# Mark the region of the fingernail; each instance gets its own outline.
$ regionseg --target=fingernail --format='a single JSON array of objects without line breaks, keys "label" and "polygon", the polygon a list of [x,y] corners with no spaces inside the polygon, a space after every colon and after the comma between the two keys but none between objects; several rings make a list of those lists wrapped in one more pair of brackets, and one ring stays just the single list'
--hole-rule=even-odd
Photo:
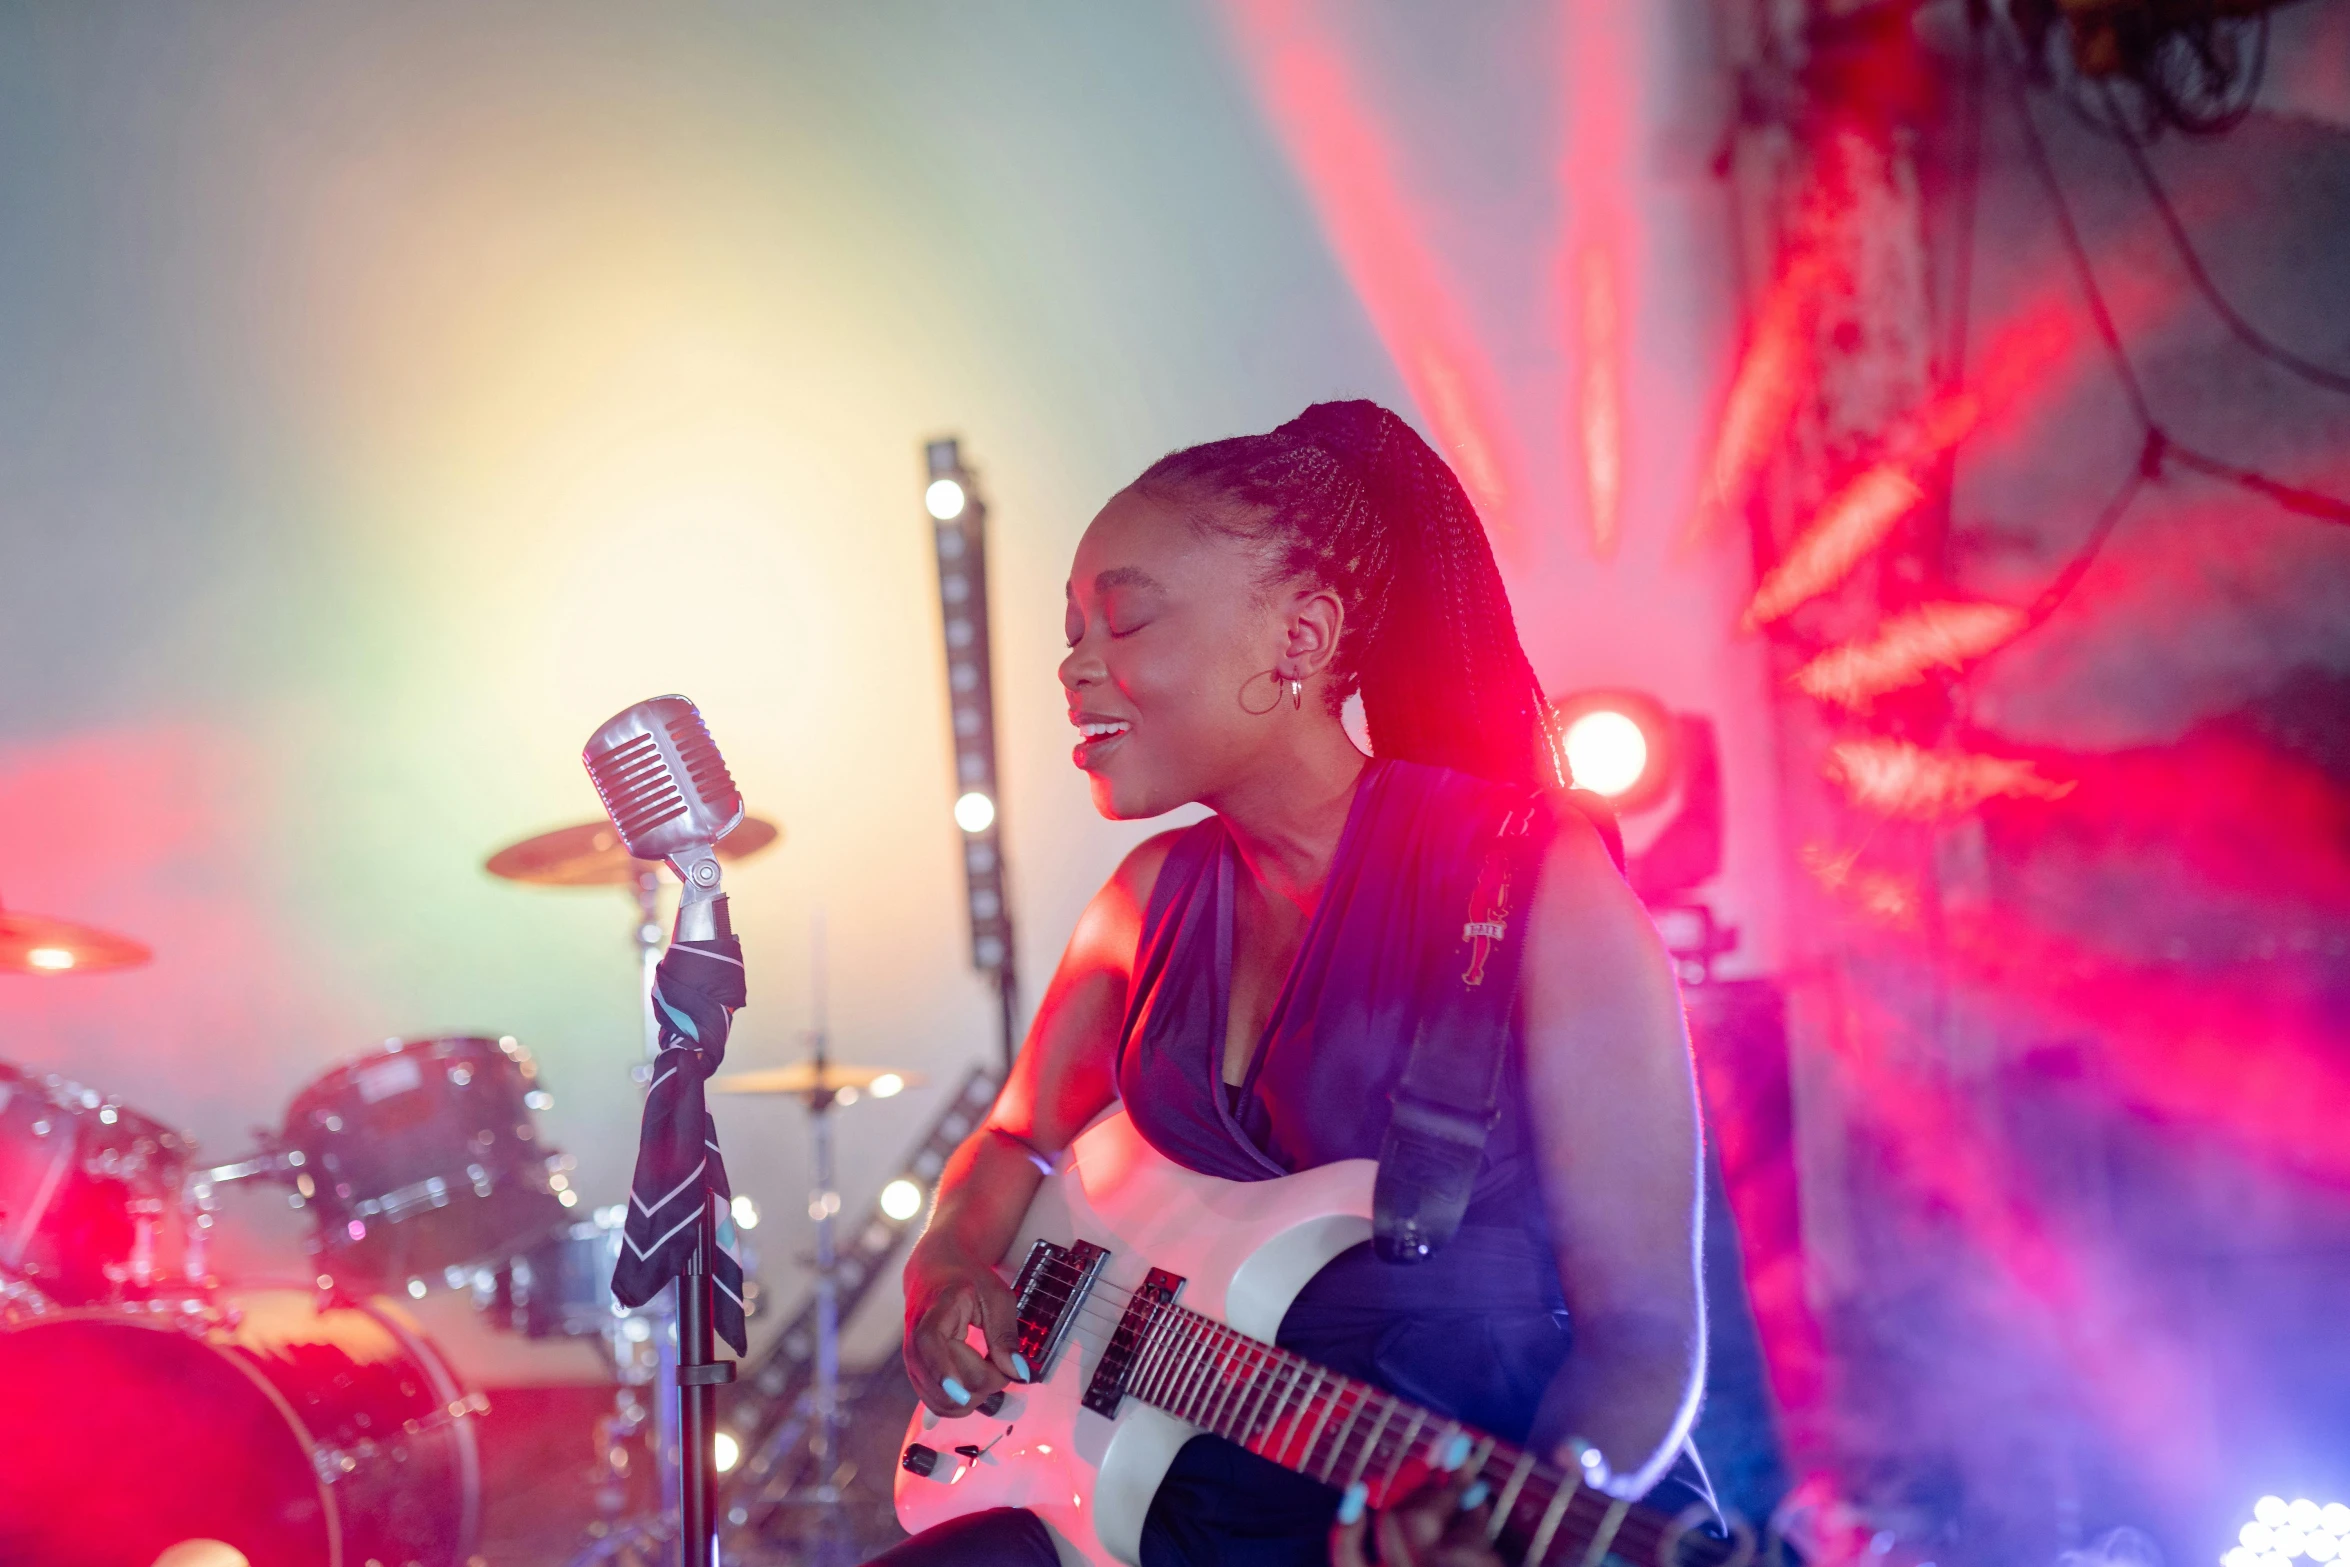
[{"label": "fingernail", "polygon": [[1014,1369],[1019,1379],[1024,1382],[1033,1381],[1033,1376],[1031,1370],[1023,1355],[1014,1351],[1011,1358]]},{"label": "fingernail", "polygon": [[1490,1486],[1481,1480],[1473,1483],[1463,1492],[1459,1500],[1460,1511],[1470,1511],[1481,1505],[1491,1494]]},{"label": "fingernail", "polygon": [[1440,1461],[1441,1467],[1448,1472],[1459,1469],[1467,1459],[1471,1446],[1470,1440],[1466,1434],[1455,1433],[1444,1449]]},{"label": "fingernail", "polygon": [[1360,1521],[1364,1514],[1367,1501],[1367,1486],[1360,1481],[1349,1486],[1343,1494],[1337,1513],[1337,1522],[1342,1525],[1351,1525]]},{"label": "fingernail", "polygon": [[950,1376],[943,1379],[941,1385],[946,1394],[958,1404],[967,1404],[971,1401],[969,1391],[955,1378]]}]

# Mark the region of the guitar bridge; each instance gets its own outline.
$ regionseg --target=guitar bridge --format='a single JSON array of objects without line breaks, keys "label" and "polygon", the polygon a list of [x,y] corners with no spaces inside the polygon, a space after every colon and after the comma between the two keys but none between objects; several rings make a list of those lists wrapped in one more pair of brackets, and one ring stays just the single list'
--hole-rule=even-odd
[{"label": "guitar bridge", "polygon": [[1096,1369],[1082,1402],[1084,1407],[1106,1417],[1114,1417],[1124,1395],[1126,1378],[1161,1307],[1171,1304],[1185,1281],[1181,1277],[1153,1268],[1142,1285],[1135,1290]]},{"label": "guitar bridge", "polygon": [[1110,1255],[1106,1250],[1081,1240],[1066,1248],[1041,1240],[1032,1247],[1014,1287],[1017,1306],[1020,1353],[1031,1369],[1033,1382],[1047,1381],[1057,1357],[1076,1325],[1077,1315]]}]

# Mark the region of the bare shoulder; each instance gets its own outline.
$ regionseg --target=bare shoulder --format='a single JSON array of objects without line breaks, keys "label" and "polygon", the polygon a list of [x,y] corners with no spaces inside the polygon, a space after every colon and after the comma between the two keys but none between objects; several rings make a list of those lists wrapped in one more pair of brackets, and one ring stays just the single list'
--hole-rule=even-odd
[{"label": "bare shoulder", "polygon": [[1553,911],[1569,907],[1605,908],[1638,917],[1640,908],[1592,817],[1563,790],[1545,791],[1555,825],[1541,869],[1540,898]]},{"label": "bare shoulder", "polygon": [[1082,913],[1070,945],[1071,955],[1089,967],[1108,969],[1123,974],[1130,970],[1139,941],[1142,919],[1173,844],[1185,829],[1177,828],[1157,833],[1130,849]]}]

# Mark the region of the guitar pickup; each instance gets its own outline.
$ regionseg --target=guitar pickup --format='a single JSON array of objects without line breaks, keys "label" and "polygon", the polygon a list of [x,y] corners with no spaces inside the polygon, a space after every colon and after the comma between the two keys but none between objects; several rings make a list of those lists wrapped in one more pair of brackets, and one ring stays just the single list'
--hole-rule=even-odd
[{"label": "guitar pickup", "polygon": [[1105,1249],[1081,1240],[1065,1248],[1040,1240],[1033,1247],[1015,1284],[1020,1351],[1038,1383],[1048,1379],[1058,1356],[1074,1329],[1079,1312],[1110,1255]]},{"label": "guitar pickup", "polygon": [[1125,1391],[1126,1379],[1161,1308],[1171,1305],[1185,1282],[1181,1277],[1154,1268],[1133,1294],[1097,1366],[1082,1402],[1085,1408],[1114,1419]]}]

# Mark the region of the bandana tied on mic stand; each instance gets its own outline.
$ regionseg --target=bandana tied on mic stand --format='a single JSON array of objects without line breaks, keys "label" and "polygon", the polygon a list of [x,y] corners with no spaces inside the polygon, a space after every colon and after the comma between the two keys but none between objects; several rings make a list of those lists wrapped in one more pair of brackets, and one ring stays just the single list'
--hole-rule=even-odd
[{"label": "bandana tied on mic stand", "polygon": [[[674,941],[658,965],[652,998],[660,1032],[659,1049],[644,1107],[640,1145],[612,1293],[624,1307],[641,1307],[684,1270],[698,1237],[697,1219],[713,1200],[724,1215],[732,1199],[712,1120],[706,1107],[704,1083],[722,1064],[733,1013],[746,1003],[745,977],[738,940],[728,933],[714,940]],[[739,1354],[747,1353],[742,1268],[725,1245],[713,1245],[709,1259],[715,1331]]]}]

